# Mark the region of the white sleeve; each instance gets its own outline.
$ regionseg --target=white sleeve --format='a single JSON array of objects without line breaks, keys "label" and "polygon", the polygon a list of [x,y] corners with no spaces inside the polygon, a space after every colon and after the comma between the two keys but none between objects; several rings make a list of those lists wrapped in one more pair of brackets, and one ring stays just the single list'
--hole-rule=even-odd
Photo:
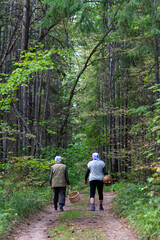
[{"label": "white sleeve", "polygon": [[87,166],[89,170],[89,162],[87,165]]}]

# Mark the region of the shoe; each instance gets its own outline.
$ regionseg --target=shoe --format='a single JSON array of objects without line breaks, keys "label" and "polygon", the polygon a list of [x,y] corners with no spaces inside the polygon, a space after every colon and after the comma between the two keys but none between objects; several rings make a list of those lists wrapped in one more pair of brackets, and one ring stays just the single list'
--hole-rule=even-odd
[{"label": "shoe", "polygon": [[95,211],[95,206],[93,205],[92,204],[90,210],[93,211]]},{"label": "shoe", "polygon": [[100,206],[99,209],[101,211],[105,210],[104,209],[103,206]]},{"label": "shoe", "polygon": [[57,210],[57,206],[54,206],[54,209]]},{"label": "shoe", "polygon": [[59,208],[61,212],[64,211],[63,208],[64,204],[60,203],[59,206]]},{"label": "shoe", "polygon": [[57,210],[57,204],[55,202],[54,207],[54,209]]}]

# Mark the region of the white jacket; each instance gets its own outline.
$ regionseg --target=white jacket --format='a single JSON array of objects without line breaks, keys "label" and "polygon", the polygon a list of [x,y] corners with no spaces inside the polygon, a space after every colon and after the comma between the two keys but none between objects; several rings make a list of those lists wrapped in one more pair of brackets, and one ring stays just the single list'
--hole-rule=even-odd
[{"label": "white jacket", "polygon": [[105,163],[101,160],[93,160],[89,162],[88,162],[87,166],[90,171],[89,177],[89,181],[98,180],[102,180],[102,179],[104,175],[104,171]]}]

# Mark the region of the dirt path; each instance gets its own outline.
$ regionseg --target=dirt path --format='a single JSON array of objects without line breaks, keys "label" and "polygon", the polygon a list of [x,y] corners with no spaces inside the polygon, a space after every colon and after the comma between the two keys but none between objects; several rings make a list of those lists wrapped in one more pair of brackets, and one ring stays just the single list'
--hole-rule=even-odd
[{"label": "dirt path", "polygon": [[[88,219],[88,223],[92,225],[95,225],[96,230],[100,229],[106,236],[106,240],[137,240],[137,239],[134,235],[131,229],[129,229],[123,220],[116,217],[112,210],[112,201],[116,194],[108,192],[104,192],[104,211],[99,211],[98,208],[98,204],[96,204],[97,208],[95,212],[96,216]],[[13,240],[48,240],[50,237],[49,232],[48,234],[49,229],[53,229],[53,226],[58,219],[58,217],[60,213],[59,211],[55,211],[52,206],[48,206],[42,211],[30,217],[22,224],[20,226],[16,231],[14,235],[13,235],[8,239]],[[66,201],[65,211],[70,211],[70,205],[71,205],[68,199]],[[89,204],[85,209],[86,211],[90,210]],[[81,222],[78,223],[81,224]]]},{"label": "dirt path", "polygon": [[102,217],[102,222],[103,230],[106,234],[107,238],[107,240],[137,240],[137,238],[133,232],[127,225],[124,220],[125,219],[120,219],[113,213],[112,208],[112,201],[115,196],[115,194],[114,193],[106,192],[104,198],[104,206],[105,210],[102,213],[103,219]]}]

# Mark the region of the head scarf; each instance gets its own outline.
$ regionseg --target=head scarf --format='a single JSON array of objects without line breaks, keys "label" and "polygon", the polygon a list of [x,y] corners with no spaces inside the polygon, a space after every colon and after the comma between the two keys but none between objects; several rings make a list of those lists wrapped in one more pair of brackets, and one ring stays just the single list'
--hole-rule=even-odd
[{"label": "head scarf", "polygon": [[61,162],[62,161],[62,157],[60,156],[56,156],[55,159],[56,162]]},{"label": "head scarf", "polygon": [[95,152],[92,154],[93,161],[94,160],[99,160],[99,154]]}]

